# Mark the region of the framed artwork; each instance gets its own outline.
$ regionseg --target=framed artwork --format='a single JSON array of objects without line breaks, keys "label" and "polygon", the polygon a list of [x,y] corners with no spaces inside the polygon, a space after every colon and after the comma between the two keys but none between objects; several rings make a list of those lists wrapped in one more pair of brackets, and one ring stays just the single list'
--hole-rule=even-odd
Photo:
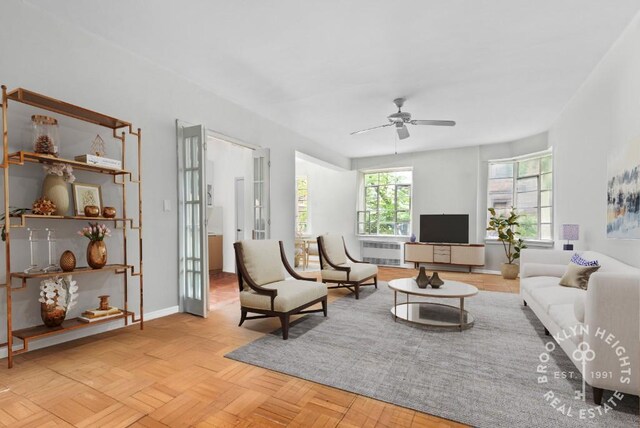
[{"label": "framed artwork", "polygon": [[84,216],[84,208],[88,205],[93,205],[98,207],[101,213],[103,208],[102,201],[101,186],[97,185],[73,182],[72,185],[72,190],[74,201],[75,216]]},{"label": "framed artwork", "polygon": [[614,150],[609,157],[607,168],[607,225],[606,230],[607,238],[622,239],[640,239],[640,137]]}]

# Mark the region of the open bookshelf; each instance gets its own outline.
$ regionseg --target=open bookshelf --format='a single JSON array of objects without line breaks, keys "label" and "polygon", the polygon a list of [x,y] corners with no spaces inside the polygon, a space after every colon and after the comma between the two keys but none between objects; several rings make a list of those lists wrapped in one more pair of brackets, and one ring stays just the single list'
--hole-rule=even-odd
[{"label": "open bookshelf", "polygon": [[[142,330],[144,326],[143,297],[142,244],[142,213],[140,160],[141,148],[141,129],[133,129],[132,123],[21,88],[10,91],[2,85],[3,154],[1,166],[4,177],[4,213],[10,213],[10,200],[9,193],[12,169],[32,164],[45,164],[62,163],[71,165],[74,169],[113,176],[113,184],[122,186],[121,196],[122,216],[115,218],[78,216],[72,215],[46,215],[25,214],[5,216],[6,282],[0,285],[6,292],[7,339],[0,347],[6,347],[8,356],[7,361],[9,369],[14,365],[14,356],[28,351],[30,341],[65,333],[74,330],[92,327],[99,324],[124,321],[124,326],[136,322]],[[93,269],[89,267],[79,267],[69,272],[46,272],[26,273],[12,270],[11,261],[11,228],[25,227],[28,222],[34,220],[50,222],[55,221],[89,220],[103,222],[113,222],[123,234],[122,245],[122,263],[109,264],[100,269]],[[17,102],[72,118],[81,121],[111,129],[114,139],[121,141],[122,145],[121,166],[125,166],[126,153],[124,149],[127,136],[133,137],[137,144],[137,170],[114,169],[50,155],[25,151],[9,152],[9,126],[7,114],[9,102]],[[70,275],[94,275],[98,273],[121,276],[123,284],[123,314],[85,324],[77,318],[66,319],[59,327],[47,327],[43,325],[36,325],[13,330],[12,293],[36,285],[41,279]],[[129,309],[129,282],[134,276],[138,279],[139,307],[134,310]],[[127,185],[134,187],[137,197],[136,215],[126,216]],[[128,234],[137,234],[138,251],[136,263],[131,263],[127,248]],[[33,311],[39,311],[39,302],[33,301]],[[22,344],[22,348],[14,349],[18,344]]]}]

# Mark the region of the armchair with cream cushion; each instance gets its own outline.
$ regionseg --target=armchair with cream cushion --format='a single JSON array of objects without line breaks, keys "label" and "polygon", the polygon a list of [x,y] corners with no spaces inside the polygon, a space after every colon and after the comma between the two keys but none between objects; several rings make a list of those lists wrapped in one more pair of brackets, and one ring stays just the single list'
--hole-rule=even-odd
[{"label": "armchair with cream cushion", "polygon": [[343,237],[339,235],[325,234],[317,238],[321,268],[322,283],[326,283],[337,284],[327,288],[347,288],[353,291],[356,299],[359,299],[359,287],[373,284],[377,289],[377,278],[378,270],[376,265],[356,260],[348,253]]},{"label": "armchair with cream cushion", "polygon": [[[287,260],[282,242],[267,240],[247,240],[234,243],[240,296],[241,312],[240,327],[246,319],[256,319],[272,317],[280,317],[284,341],[288,338],[289,322],[291,315],[322,312],[327,316],[327,286],[319,283],[313,278],[306,278],[299,275],[292,269]],[[323,305],[321,309],[309,310],[303,310],[319,303]],[[285,279],[285,269],[289,274],[294,279]],[[247,316],[248,313],[257,313],[257,316]]]}]

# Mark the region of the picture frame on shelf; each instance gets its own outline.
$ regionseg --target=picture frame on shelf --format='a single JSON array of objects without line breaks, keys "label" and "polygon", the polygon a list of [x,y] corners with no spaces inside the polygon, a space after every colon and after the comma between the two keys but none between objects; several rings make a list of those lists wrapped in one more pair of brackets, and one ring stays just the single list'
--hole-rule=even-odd
[{"label": "picture frame on shelf", "polygon": [[85,216],[84,207],[90,205],[98,206],[100,213],[103,207],[101,187],[100,185],[73,182],[72,185],[72,190],[74,202],[74,211],[76,216]]}]

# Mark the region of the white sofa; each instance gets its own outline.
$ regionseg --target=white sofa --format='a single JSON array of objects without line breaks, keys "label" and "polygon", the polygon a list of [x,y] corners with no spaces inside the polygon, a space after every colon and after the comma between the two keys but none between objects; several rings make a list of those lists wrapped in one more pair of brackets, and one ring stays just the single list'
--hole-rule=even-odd
[{"label": "white sofa", "polygon": [[[583,340],[596,353],[593,361],[587,361],[583,375],[586,381],[593,388],[595,404],[601,404],[603,390],[617,391],[640,396],[640,270],[605,255],[591,251],[579,252],[586,260],[598,260],[601,268],[590,277],[587,290],[561,286],[559,282],[574,252],[570,251],[525,249],[521,254],[520,294],[525,305],[529,306],[558,344],[572,360],[582,373],[582,363],[573,359],[573,352]],[[593,375],[602,372],[613,373],[612,377],[604,378]],[[618,346],[623,346],[625,352],[620,356],[616,355],[615,349],[621,352]],[[621,371],[631,367],[629,376]],[[607,340],[609,334],[615,335],[613,339]],[[616,340],[620,345],[614,347]]]}]

